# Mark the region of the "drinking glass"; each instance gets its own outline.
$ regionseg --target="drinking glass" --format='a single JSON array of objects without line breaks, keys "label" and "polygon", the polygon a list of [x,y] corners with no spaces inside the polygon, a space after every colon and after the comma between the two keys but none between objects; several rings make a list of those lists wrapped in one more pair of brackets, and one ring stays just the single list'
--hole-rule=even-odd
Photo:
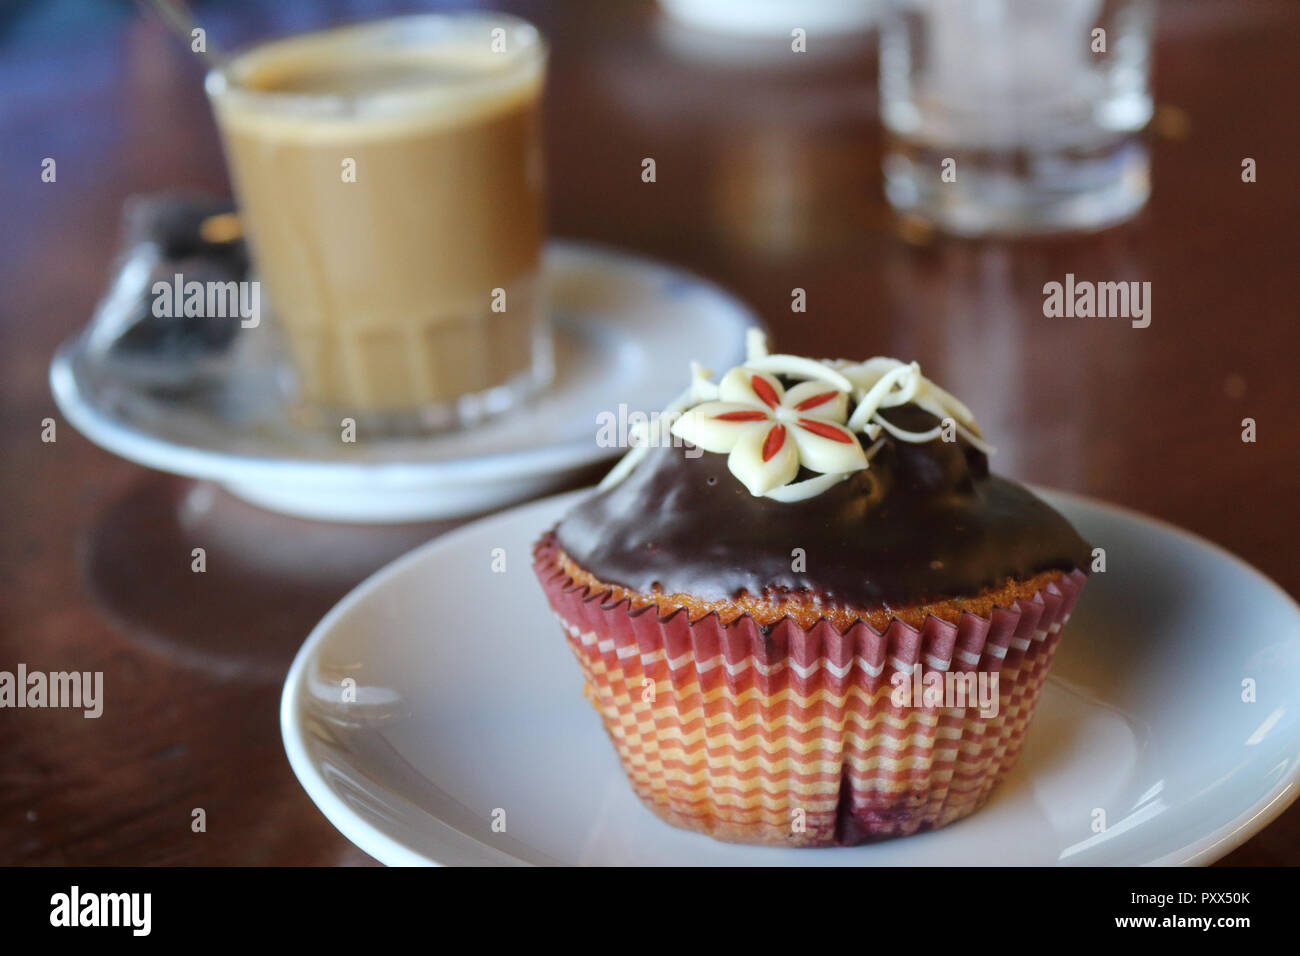
[{"label": "drinking glass", "polygon": [[1100,228],[1129,218],[1141,208],[1149,195],[1149,161],[1140,133],[1152,115],[1149,71],[1153,8],[1149,0],[887,0],[882,15],[880,69],[881,114],[888,137],[884,167],[886,196],[898,210],[919,216],[948,231],[962,235],[1025,234]]},{"label": "drinking glass", "polygon": [[309,406],[401,429],[456,428],[510,407],[548,382],[553,371],[540,265],[544,235],[540,110],[547,50],[539,31],[519,18],[489,12],[396,17],[277,40],[241,53],[211,72],[207,81],[256,271],[292,354],[300,398]]}]

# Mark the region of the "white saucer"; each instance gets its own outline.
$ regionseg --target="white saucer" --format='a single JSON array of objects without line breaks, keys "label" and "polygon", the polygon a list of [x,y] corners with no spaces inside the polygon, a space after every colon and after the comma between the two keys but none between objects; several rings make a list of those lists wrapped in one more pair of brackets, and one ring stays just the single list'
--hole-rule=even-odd
[{"label": "white saucer", "polygon": [[467,431],[422,439],[343,444],[337,434],[304,429],[289,416],[277,384],[278,369],[271,358],[254,355],[239,368],[238,379],[211,391],[164,397],[120,380],[88,356],[81,336],[63,344],[50,368],[51,389],[67,421],[101,447],[137,463],[171,473],[215,481],[240,498],[278,512],[325,520],[381,522],[417,520],[477,513],[551,490],[579,469],[620,452],[597,444],[597,414],[618,411],[615,395],[632,411],[655,412],[675,398],[689,376],[683,354],[719,370],[743,361],[745,329],[762,323],[745,305],[715,285],[681,270],[593,245],[554,241],[548,246],[546,264],[555,324],[557,383],[526,406]]},{"label": "white saucer", "polygon": [[[338,829],[365,852],[388,864],[470,863],[856,865],[981,864],[1054,865],[1205,864],[1227,853],[1274,819],[1295,799],[1300,778],[1300,608],[1273,583],[1225,551],[1193,535],[1134,512],[1062,493],[1040,492],[1108,555],[1109,571],[1093,575],[1069,626],[1018,764],[980,812],[939,831],[861,847],[807,850],[729,845],[668,826],[641,805],[626,781],[598,717],[581,695],[582,677],[531,571],[530,545],[583,491],[530,504],[459,529],[407,555],[363,583],[330,612],[309,636],[288,674],[281,705],[282,733],[290,763],[311,798]],[[356,680],[356,703],[341,703],[342,681]],[[1242,703],[1242,681],[1257,682],[1257,703]],[[497,548],[504,549],[505,572],[491,570]],[[1106,814],[1105,832],[1093,832],[1097,809]],[[492,830],[498,811],[505,811],[505,833]]]}]

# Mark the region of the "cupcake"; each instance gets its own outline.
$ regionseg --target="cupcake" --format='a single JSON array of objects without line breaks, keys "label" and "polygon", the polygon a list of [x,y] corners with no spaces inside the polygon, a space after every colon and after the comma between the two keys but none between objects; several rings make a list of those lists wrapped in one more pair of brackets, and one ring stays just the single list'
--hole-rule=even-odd
[{"label": "cupcake", "polygon": [[1025,487],[989,473],[990,448],[966,405],[924,377],[918,365],[881,357],[855,363],[767,353],[762,335],[751,333],[747,362],[717,377],[695,365],[683,396],[638,433],[632,449],[599,486],[535,544],[535,571],[585,676],[585,694],[599,714],[638,797],[666,822],[728,841],[799,846],[848,845],[940,827],[976,811],[1016,760],[1057,643],[1086,578],[1091,550],[1066,520]]}]

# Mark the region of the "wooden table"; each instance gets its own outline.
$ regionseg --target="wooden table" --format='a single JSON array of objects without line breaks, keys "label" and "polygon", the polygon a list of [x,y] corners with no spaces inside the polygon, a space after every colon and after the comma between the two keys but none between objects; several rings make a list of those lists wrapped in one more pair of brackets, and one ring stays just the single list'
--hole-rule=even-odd
[{"label": "wooden table", "polygon": [[[1233,550],[1297,595],[1300,564],[1295,558],[1300,337],[1294,284],[1300,253],[1300,190],[1297,186],[1300,6],[1284,1],[1167,3],[1158,24],[1153,199],[1137,222],[1094,236],[1025,243],[950,241],[895,223],[881,200],[872,44],[834,51],[814,37],[800,60],[778,41],[771,52],[709,62],[661,22],[652,4],[592,2],[516,6],[543,27],[554,45],[548,121],[553,232],[615,244],[691,268],[736,290],[771,323],[777,347],[808,353],[915,355],[931,376],[968,400],[1000,447],[997,469],[1020,478],[1108,499],[1182,525]],[[364,527],[307,523],[260,512],[208,487],[147,471],[98,450],[58,417],[45,378],[52,350],[84,322],[105,281],[124,197],[175,186],[225,192],[226,180],[197,65],[157,27],[105,6],[98,21],[60,25],[61,43],[12,29],[0,70],[0,168],[5,214],[0,240],[3,535],[0,539],[0,668],[104,670],[108,705],[98,721],[59,710],[0,711],[0,863],[354,864],[372,862],[330,827],[297,784],[282,753],[276,716],[282,677],[294,652],[314,622],[363,576],[447,526]],[[1152,282],[1153,324],[1139,331],[1124,321],[1044,318],[1041,286],[1070,272],[1082,278]],[[1300,804],[1226,859],[1235,864],[1300,863]],[[201,10],[217,32],[246,37],[271,28],[270,3]],[[207,573],[190,573],[190,549],[207,546]],[[57,158],[58,183],[39,182],[40,160]],[[1241,182],[1242,158],[1257,159],[1258,183]],[[806,289],[808,313],[790,312],[793,288]],[[1241,442],[1244,417],[1258,421],[1258,442]],[[656,159],[657,183],[640,181],[644,157]],[[41,442],[44,418],[57,419],[57,442]],[[207,832],[192,832],[192,810],[205,809]]]}]

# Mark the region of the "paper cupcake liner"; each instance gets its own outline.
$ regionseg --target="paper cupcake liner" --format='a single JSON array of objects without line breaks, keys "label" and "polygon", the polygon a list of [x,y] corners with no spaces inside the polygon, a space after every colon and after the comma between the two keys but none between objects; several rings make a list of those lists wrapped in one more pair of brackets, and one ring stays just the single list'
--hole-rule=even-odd
[{"label": "paper cupcake liner", "polygon": [[[556,540],[549,534],[535,548],[535,570],[586,677],[586,695],[600,713],[635,791],[648,806],[670,823],[732,841],[810,846],[845,845],[940,827],[977,810],[1017,758],[1054,651],[1086,577],[1078,569],[1009,608],[995,608],[988,618],[965,612],[955,625],[930,616],[920,631],[896,620],[881,634],[862,621],[842,633],[824,619],[808,630],[788,619],[764,629],[746,615],[724,626],[714,614],[691,623],[685,608],[666,614],[653,607],[638,610],[578,584],[558,566]],[[896,678],[912,687],[932,672],[997,675],[997,714],[983,715],[978,705],[958,707],[900,701]]]}]

